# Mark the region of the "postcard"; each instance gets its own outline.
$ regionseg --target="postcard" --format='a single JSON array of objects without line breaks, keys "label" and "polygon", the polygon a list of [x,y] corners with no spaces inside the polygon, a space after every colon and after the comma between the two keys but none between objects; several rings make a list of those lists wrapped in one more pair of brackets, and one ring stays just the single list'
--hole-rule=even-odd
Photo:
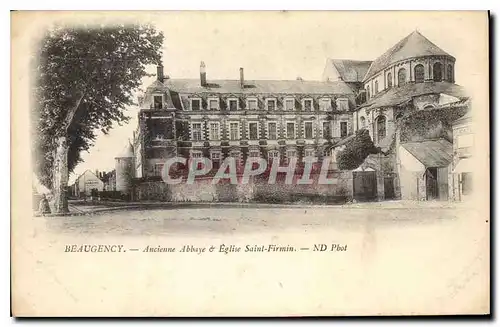
[{"label": "postcard", "polygon": [[487,11],[109,11],[11,12],[11,95],[12,130],[11,256],[12,314],[17,317],[241,317],[364,316],[490,314],[489,16]]}]

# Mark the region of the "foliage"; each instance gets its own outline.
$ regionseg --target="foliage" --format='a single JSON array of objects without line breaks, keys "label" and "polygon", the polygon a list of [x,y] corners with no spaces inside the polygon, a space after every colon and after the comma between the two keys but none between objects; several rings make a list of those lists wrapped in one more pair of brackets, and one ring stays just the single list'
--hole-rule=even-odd
[{"label": "foliage", "polygon": [[78,107],[72,124],[67,128],[69,146],[68,167],[71,172],[81,160],[80,153],[91,148],[99,132],[107,134],[114,123],[120,124],[129,120],[125,113],[126,106],[133,105],[133,93],[140,85],[142,77],[148,76],[146,66],[160,62],[163,35],[152,27],[147,25],[118,25],[110,27],[80,27],[76,28],[58,27],[48,31],[40,43],[38,52],[33,61],[33,74],[35,78],[32,109],[33,157],[37,174],[44,185],[51,188],[52,170],[54,160],[55,138],[65,134],[65,121],[71,108]]},{"label": "foliage", "polygon": [[370,154],[382,153],[381,149],[374,146],[374,143],[372,141],[368,130],[364,129],[359,129],[353,136],[345,145],[345,149],[339,152],[337,158],[338,168],[341,170],[352,170],[358,168]]}]

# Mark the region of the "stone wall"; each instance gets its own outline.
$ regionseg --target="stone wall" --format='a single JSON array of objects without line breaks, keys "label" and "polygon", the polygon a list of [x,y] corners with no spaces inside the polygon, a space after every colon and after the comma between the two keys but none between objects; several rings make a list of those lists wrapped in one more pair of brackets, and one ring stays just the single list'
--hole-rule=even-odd
[{"label": "stone wall", "polygon": [[162,181],[143,182],[134,186],[134,200],[141,201],[201,202],[248,202],[279,203],[302,202],[325,203],[341,203],[352,199],[352,171],[341,171],[327,177],[335,180],[333,184],[317,184],[318,176],[312,176],[314,183],[310,185],[299,185],[295,183],[287,185],[279,179],[275,184],[269,184],[265,181],[251,179],[248,184],[232,184],[222,181],[214,185],[211,178],[198,179],[192,184],[182,183],[175,185],[168,185]]}]

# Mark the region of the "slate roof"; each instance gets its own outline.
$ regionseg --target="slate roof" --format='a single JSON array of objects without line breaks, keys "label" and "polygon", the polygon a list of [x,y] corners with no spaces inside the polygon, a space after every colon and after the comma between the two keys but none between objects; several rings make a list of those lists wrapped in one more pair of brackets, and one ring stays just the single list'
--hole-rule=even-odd
[{"label": "slate roof", "polygon": [[463,87],[449,82],[426,82],[422,83],[409,83],[399,87],[395,87],[382,91],[360,107],[371,107],[375,108],[380,107],[397,105],[411,100],[413,97],[428,94],[440,94],[442,93],[460,98],[467,97]]},{"label": "slate roof", "polygon": [[417,31],[414,31],[391,48],[375,60],[371,65],[363,79],[365,81],[376,74],[383,69],[392,64],[405,59],[417,57],[433,55],[448,56],[453,57],[441,49]]},{"label": "slate roof", "polygon": [[442,139],[436,140],[431,140],[419,142],[408,142],[401,145],[409,152],[426,167],[447,167],[451,163],[453,156],[453,152],[452,143],[446,140]]},{"label": "slate roof", "polygon": [[208,87],[201,87],[199,79],[167,79],[163,84],[172,91],[180,93],[201,93],[205,92],[226,94],[231,93],[245,93],[249,94],[256,93],[270,93],[293,94],[355,94],[345,82],[341,81],[328,82],[316,81],[290,80],[245,80],[245,88],[240,88],[240,80],[207,80]]},{"label": "slate roof", "polygon": [[333,65],[340,75],[341,79],[345,82],[362,82],[364,77],[366,74],[369,68],[373,61],[359,61],[355,60],[333,59],[328,59],[328,64]]}]

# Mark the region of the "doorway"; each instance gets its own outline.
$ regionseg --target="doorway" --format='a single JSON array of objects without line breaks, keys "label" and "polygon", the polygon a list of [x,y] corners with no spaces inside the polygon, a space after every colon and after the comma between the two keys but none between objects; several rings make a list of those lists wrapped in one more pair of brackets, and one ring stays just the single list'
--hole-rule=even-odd
[{"label": "doorway", "polygon": [[426,171],[425,175],[426,183],[426,199],[429,200],[435,200],[439,198],[438,185],[438,180],[437,175],[438,173],[437,168],[432,167],[434,168],[427,168]]}]

